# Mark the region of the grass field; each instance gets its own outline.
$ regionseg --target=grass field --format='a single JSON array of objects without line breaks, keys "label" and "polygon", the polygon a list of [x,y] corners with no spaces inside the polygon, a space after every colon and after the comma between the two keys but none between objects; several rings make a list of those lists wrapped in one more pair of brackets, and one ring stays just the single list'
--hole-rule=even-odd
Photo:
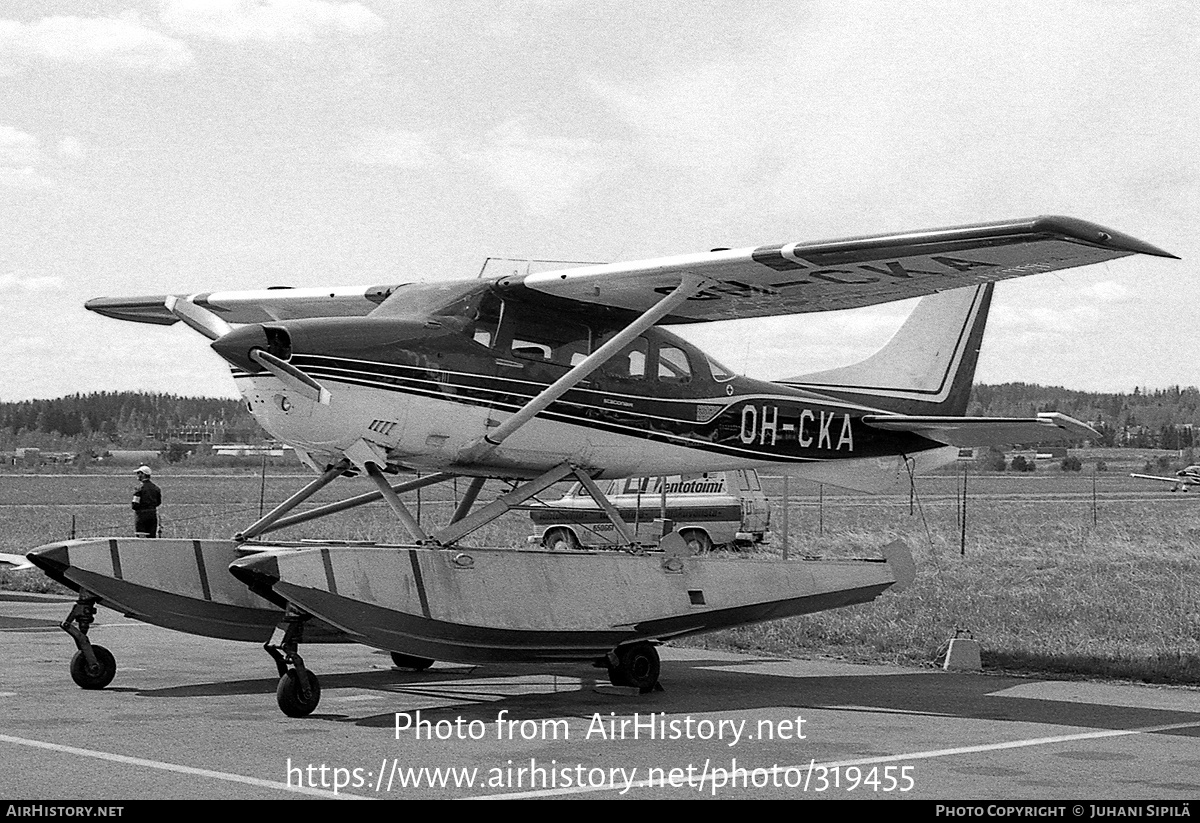
[{"label": "grass field", "polygon": [[[1131,457],[1123,465],[1110,456],[1108,472],[1063,473],[1057,466],[1042,466],[1035,474],[968,474],[965,539],[960,514],[961,477],[950,473],[916,477],[914,494],[871,496],[790,480],[789,547],[791,555],[876,555],[880,546],[898,537],[910,544],[918,564],[918,582],[907,592],[886,595],[871,604],[708,635],[684,642],[755,650],[788,656],[831,655],[855,660],[934,663],[957,630],[968,631],[982,643],[985,668],[1200,684],[1200,492],[1169,494],[1168,485],[1130,479],[1127,471],[1141,469],[1144,457]],[[18,552],[71,535],[72,523],[78,537],[130,534],[132,479],[124,475],[30,475],[0,475],[0,552]],[[165,473],[156,480],[165,492],[161,518],[165,537],[227,537],[257,518],[261,496],[268,509],[306,481],[302,476],[244,474],[203,475]],[[406,537],[384,504],[373,505],[279,533],[280,537],[396,541]],[[522,547],[533,528],[525,514],[511,513],[468,539],[471,544]],[[421,517],[428,527],[447,519],[454,504],[453,489],[432,488],[421,493]],[[372,489],[366,480],[339,481],[313,499],[313,505]],[[27,586],[41,574],[0,572],[0,586]],[[782,479],[764,479],[767,492],[778,502]],[[756,556],[778,555],[777,546]]]}]

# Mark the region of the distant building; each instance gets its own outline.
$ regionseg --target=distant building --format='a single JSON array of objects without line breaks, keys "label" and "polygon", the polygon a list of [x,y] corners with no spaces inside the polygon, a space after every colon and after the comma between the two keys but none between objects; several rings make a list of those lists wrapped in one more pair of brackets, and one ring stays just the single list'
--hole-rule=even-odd
[{"label": "distant building", "polygon": [[107,456],[103,458],[103,462],[110,463],[136,465],[148,464],[160,459],[160,452],[156,450],[109,450]]},{"label": "distant building", "polygon": [[287,445],[279,444],[247,444],[225,443],[212,445],[212,453],[217,455],[246,457],[253,456],[284,456],[293,452],[293,448]]}]

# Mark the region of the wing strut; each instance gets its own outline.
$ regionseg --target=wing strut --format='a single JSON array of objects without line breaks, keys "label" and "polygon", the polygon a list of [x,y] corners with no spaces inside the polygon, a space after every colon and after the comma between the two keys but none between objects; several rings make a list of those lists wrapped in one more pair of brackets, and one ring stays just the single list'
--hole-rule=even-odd
[{"label": "wing strut", "polygon": [[628,326],[532,399],[495,429],[462,449],[457,458],[458,463],[477,463],[506,439],[598,368],[615,356],[627,345],[690,297],[702,290],[708,281],[704,278],[691,273],[685,273],[680,282],[672,291],[641,315]]},{"label": "wing strut", "polygon": [[232,331],[232,326],[213,312],[194,303],[191,299],[172,296],[167,296],[164,301],[165,308],[172,314],[191,328],[208,338],[212,340],[217,340]]}]

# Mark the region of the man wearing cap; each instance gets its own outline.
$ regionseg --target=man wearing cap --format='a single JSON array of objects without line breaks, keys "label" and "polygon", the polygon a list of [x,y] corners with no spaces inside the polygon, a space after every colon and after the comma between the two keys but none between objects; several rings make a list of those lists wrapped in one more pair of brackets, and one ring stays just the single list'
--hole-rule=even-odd
[{"label": "man wearing cap", "polygon": [[132,500],[132,506],[135,516],[135,532],[137,537],[147,537],[152,538],[158,536],[158,528],[157,509],[161,503],[161,491],[158,486],[151,481],[151,470],[149,466],[143,465],[137,469],[136,475],[141,484],[135,489]]}]

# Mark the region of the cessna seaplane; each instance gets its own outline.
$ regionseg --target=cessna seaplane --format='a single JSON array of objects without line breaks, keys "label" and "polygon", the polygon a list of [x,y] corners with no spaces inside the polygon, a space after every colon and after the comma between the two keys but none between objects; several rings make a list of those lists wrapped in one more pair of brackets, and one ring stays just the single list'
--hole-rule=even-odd
[{"label": "cessna seaplane", "polygon": [[[317,477],[276,508],[229,540],[92,539],[52,544],[28,553],[30,561],[80,594],[64,625],[78,645],[71,673],[84,688],[105,687],[116,671],[113,655],[87,638],[97,604],[183,632],[263,642],[279,668],[279,707],[296,717],[315,710],[320,685],[298,651],[301,641],[354,641],[391,652],[397,664],[420,668],[434,661],[587,661],[608,669],[612,682],[648,691],[658,685],[657,643],[680,636],[864,602],[913,580],[912,557],[901,543],[884,548],[885,561],[733,561],[694,555],[666,523],[660,544],[641,547],[595,480],[780,466],[795,476],[872,492],[909,482],[914,472],[954,460],[960,447],[1093,436],[1087,425],[1055,412],[1022,419],[964,417],[995,281],[1093,264],[1135,254],[1173,257],[1143,241],[1075,218],[1039,218],[822,242],[793,242],[625,263],[587,265],[452,282],[321,289],[303,288],[94,299],[86,308],[111,318],[153,324],[183,323],[212,340],[256,419],[273,436],[292,445]],[[886,347],[860,363],[774,383],[739,376],[666,327],[710,321],[850,309],[921,297],[913,313]],[[628,551],[532,551],[466,546],[467,535],[566,478],[583,484],[609,516]],[[385,501],[412,539],[403,546],[322,545],[261,539],[267,533],[378,500]],[[400,495],[462,475],[471,480],[450,521],[431,529],[416,519]],[[319,489],[347,474],[370,477],[377,491],[302,511],[297,508]],[[487,504],[475,505],[487,479],[505,480],[508,490]],[[432,472],[395,483],[395,474]]]},{"label": "cessna seaplane", "polygon": [[1151,480],[1171,483],[1170,492],[1182,491],[1187,492],[1192,486],[1200,485],[1200,465],[1192,465],[1176,471],[1174,477],[1159,476],[1134,473],[1129,474],[1133,478]]}]

